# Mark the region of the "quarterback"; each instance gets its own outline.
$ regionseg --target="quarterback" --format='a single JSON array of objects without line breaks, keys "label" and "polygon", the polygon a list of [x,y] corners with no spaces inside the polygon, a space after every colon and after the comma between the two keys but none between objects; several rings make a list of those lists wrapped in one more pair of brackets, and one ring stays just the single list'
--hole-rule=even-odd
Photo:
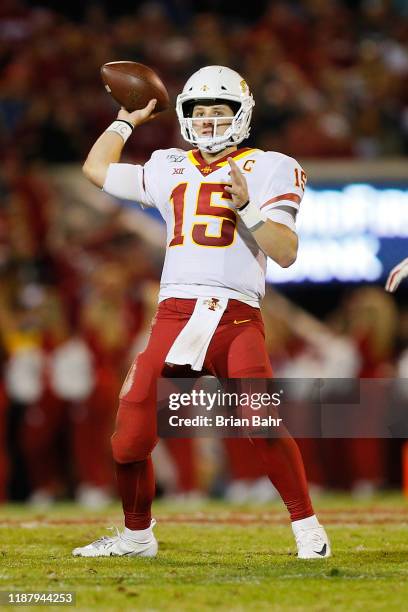
[{"label": "quarterback", "polygon": [[[83,167],[84,174],[93,183],[115,197],[139,202],[143,207],[157,207],[167,225],[167,248],[161,280],[158,308],[147,347],[135,360],[123,385],[112,443],[113,456],[124,514],[124,530],[113,537],[105,537],[73,550],[73,555],[90,557],[118,555],[155,557],[159,546],[153,532],[155,522],[150,515],[155,489],[151,453],[157,441],[156,420],[156,379],[177,366],[223,378],[270,378],[272,373],[264,342],[264,328],[259,306],[265,290],[266,261],[268,256],[282,267],[289,267],[296,259],[298,241],[295,224],[306,181],[305,173],[295,160],[283,154],[238,146],[249,134],[254,100],[244,79],[232,69],[220,66],[206,66],[192,75],[177,99],[176,109],[182,135],[194,148],[188,151],[176,148],[155,151],[144,166],[120,163],[121,152],[127,139],[136,127],[154,117],[155,99],[144,108],[130,113],[121,108],[117,118],[94,144]],[[331,554],[329,541],[312,508],[302,459],[296,442],[288,435],[280,438],[251,440],[254,452],[263,463],[269,478],[280,494],[289,513],[300,559],[327,558]]]}]

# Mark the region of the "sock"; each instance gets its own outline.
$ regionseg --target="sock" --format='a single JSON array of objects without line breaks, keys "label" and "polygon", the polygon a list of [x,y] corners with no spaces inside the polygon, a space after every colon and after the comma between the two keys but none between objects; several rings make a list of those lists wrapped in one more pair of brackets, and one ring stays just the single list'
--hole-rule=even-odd
[{"label": "sock", "polygon": [[316,516],[317,515],[313,515],[304,519],[297,520],[292,522],[292,528],[294,532],[296,532],[302,529],[308,529],[313,528],[321,526],[320,525]]},{"label": "sock", "polygon": [[142,543],[150,540],[152,536],[152,529],[150,526],[146,529],[142,530],[131,530],[125,526],[123,533],[122,531],[121,537],[125,540],[133,542],[138,542]]},{"label": "sock", "polygon": [[122,500],[122,504],[125,518],[125,527],[133,531],[147,530],[150,526],[151,520],[151,506],[154,498],[155,490],[155,486],[153,466],[150,456],[143,461],[123,464],[115,463],[119,493]]},{"label": "sock", "polygon": [[251,441],[266,467],[266,471],[269,478],[272,483],[278,491],[288,510],[292,521],[297,521],[314,515],[313,509],[309,494],[305,471],[302,458],[298,447],[294,439],[289,436],[288,437],[274,438],[269,439],[263,438],[253,438]]}]

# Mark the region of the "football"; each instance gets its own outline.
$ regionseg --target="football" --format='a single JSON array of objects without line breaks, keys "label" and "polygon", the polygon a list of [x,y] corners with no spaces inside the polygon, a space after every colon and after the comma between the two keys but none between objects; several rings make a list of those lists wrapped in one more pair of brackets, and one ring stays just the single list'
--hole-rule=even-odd
[{"label": "football", "polygon": [[166,110],[169,106],[170,102],[168,93],[165,86],[157,74],[150,68],[140,63],[125,61],[118,61],[104,64],[101,68],[101,76],[106,89],[118,103],[122,106],[129,112],[144,108],[151,99],[156,98],[157,102],[154,112],[160,112]]}]

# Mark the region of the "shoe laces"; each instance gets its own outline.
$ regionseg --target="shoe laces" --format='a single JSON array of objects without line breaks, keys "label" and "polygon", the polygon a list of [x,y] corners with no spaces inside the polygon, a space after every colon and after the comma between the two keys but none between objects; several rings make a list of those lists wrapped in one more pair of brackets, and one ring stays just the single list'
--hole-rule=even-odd
[{"label": "shoe laces", "polygon": [[116,526],[112,526],[107,528],[107,529],[112,531],[116,531],[116,535],[110,536],[103,536],[93,542],[92,541],[92,546],[94,546],[97,548],[101,548],[105,546],[110,543],[112,543],[118,538],[120,538],[120,534],[119,530]]}]

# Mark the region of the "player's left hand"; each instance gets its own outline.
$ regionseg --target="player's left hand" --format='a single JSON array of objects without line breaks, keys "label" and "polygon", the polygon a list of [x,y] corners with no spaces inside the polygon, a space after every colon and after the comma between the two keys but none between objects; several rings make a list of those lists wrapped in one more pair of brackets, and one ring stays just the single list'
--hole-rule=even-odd
[{"label": "player's left hand", "polygon": [[230,170],[231,186],[227,185],[225,188],[226,191],[232,195],[232,201],[235,207],[239,208],[245,204],[249,200],[249,196],[246,179],[241,171],[238,166],[232,158],[227,158],[230,165]]}]

